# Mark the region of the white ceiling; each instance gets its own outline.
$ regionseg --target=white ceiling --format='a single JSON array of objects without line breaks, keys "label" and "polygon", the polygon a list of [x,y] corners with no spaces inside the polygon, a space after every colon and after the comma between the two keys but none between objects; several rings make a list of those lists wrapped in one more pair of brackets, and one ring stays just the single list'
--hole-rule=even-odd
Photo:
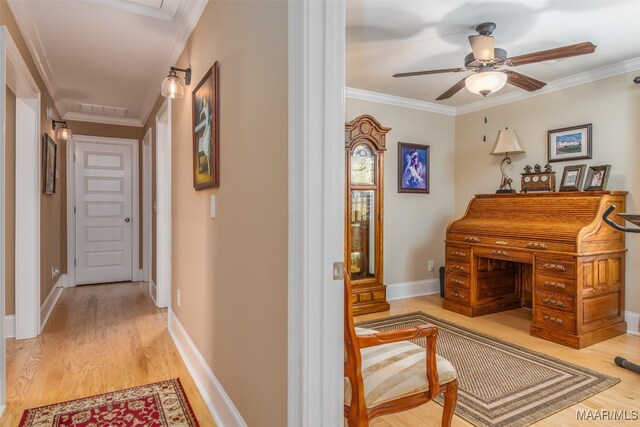
[{"label": "white ceiling", "polygon": [[160,84],[181,53],[206,4],[205,0],[7,0],[59,113],[65,119],[139,126],[144,124],[160,92]]},{"label": "white ceiling", "polygon": [[[347,14],[346,81],[347,87],[454,107],[467,106],[482,100],[482,96],[469,93],[465,88],[447,100],[435,101],[437,97],[464,77],[472,73],[468,72],[397,78],[391,76],[396,73],[434,69],[464,67],[464,56],[471,52],[467,36],[477,34],[474,29],[478,24],[489,21],[498,24],[494,34],[496,46],[507,50],[509,57],[587,41],[599,46],[593,54],[559,60],[555,62],[524,65],[510,69],[549,83],[580,74],[584,82],[585,72],[600,75],[596,70],[640,57],[640,1],[610,0],[591,1],[579,0],[444,1],[370,0],[347,0]],[[509,85],[487,98],[495,97],[524,90]]]}]

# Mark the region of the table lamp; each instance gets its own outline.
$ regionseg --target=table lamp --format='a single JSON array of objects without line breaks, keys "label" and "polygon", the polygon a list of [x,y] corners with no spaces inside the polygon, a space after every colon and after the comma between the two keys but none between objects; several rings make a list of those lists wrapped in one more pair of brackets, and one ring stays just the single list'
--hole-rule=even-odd
[{"label": "table lamp", "polygon": [[500,187],[496,192],[497,194],[506,193],[515,193],[516,191],[511,188],[512,179],[505,174],[505,166],[511,164],[510,154],[517,154],[525,152],[519,142],[516,132],[507,128],[503,130],[499,130],[495,143],[491,151],[490,155],[505,155],[505,158],[501,161],[500,166],[501,173],[502,175]]}]

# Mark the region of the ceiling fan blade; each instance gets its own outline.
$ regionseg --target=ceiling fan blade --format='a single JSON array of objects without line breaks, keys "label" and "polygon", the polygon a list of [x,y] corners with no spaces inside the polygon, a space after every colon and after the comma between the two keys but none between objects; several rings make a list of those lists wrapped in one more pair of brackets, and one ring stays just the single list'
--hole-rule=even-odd
[{"label": "ceiling fan blade", "polygon": [[393,77],[397,78],[400,77],[416,76],[421,75],[436,74],[454,72],[458,72],[467,71],[467,68],[451,68],[449,69],[442,69],[423,71],[411,72],[394,74]]},{"label": "ceiling fan blade", "polygon": [[597,46],[596,46],[590,42],[585,42],[576,44],[532,53],[513,57],[506,60],[506,64],[510,66],[516,66],[544,61],[553,60],[576,56],[593,53]]},{"label": "ceiling fan blade", "polygon": [[464,87],[465,87],[465,83],[466,77],[465,77],[437,98],[435,99],[437,100],[441,100],[448,99],[459,91]]},{"label": "ceiling fan blade", "polygon": [[540,89],[546,85],[546,83],[535,79],[517,72],[506,70],[504,72],[508,76],[507,82],[513,85],[531,92]]}]

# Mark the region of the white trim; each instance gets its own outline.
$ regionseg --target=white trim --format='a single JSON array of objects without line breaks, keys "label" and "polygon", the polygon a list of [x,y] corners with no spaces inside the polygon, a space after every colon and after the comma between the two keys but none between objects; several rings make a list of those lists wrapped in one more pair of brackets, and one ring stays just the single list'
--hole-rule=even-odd
[{"label": "white trim", "polygon": [[167,21],[172,21],[176,14],[180,2],[174,1],[162,1],[160,8],[130,2],[126,0],[84,0],[97,5],[127,12],[137,14]]},{"label": "white trim", "polygon": [[73,112],[66,112],[63,117],[64,120],[69,120],[86,122],[107,124],[136,127],[143,127],[144,125],[141,119],[127,118],[109,116],[92,114]]},{"label": "white trim", "polygon": [[40,329],[40,333],[42,333],[51,314],[64,289],[65,280],[64,276],[60,276],[58,280],[43,303],[41,307],[40,314],[42,321]]},{"label": "white trim", "polygon": [[142,221],[143,225],[142,236],[143,264],[142,271],[140,278],[145,281],[151,281],[152,247],[152,223],[153,219],[152,210],[152,182],[153,178],[152,173],[152,130],[149,126],[142,141],[142,169],[141,173],[142,181]]},{"label": "white trim", "polygon": [[134,139],[103,137],[84,135],[74,135],[71,139],[66,141],[67,183],[67,277],[64,283],[64,287],[75,287],[76,283],[74,260],[76,256],[76,229],[74,207],[76,199],[75,188],[75,164],[74,160],[75,146],[77,142],[98,143],[116,145],[126,145],[131,147],[132,203],[131,213],[132,231],[132,262],[131,281],[138,281],[140,276],[139,261],[139,223],[138,216],[140,212],[139,207],[139,165],[138,161],[139,141]]},{"label": "white trim", "polygon": [[4,318],[4,338],[14,338],[15,336],[15,315],[5,315]]},{"label": "white trim", "polygon": [[420,296],[435,294],[439,294],[440,288],[439,279],[428,279],[419,281],[396,283],[387,285],[387,300],[392,301]]},{"label": "white trim", "polygon": [[[5,173],[0,173],[0,318],[4,317],[5,313],[5,250],[6,246],[5,241],[5,206],[6,202]],[[6,53],[7,39],[11,38],[7,28],[3,26],[0,29],[0,107],[4,112],[6,105],[7,69],[7,57]],[[0,328],[0,407],[4,408],[6,401],[6,365],[5,334],[4,328]],[[3,165],[2,169],[4,172],[6,141],[6,114],[0,114],[0,165]]]},{"label": "white trim", "polygon": [[155,305],[157,305],[156,297],[157,293],[157,287],[155,283],[152,279],[149,279],[148,284],[149,282],[149,294],[151,298]]},{"label": "white trim", "polygon": [[625,311],[625,320],[627,323],[627,333],[638,336],[640,336],[640,330],[639,332],[640,324],[640,313],[631,312],[629,311]]},{"label": "white trim", "polygon": [[345,96],[349,98],[362,100],[385,104],[418,110],[432,112],[452,116],[456,116],[456,109],[457,108],[438,104],[401,97],[352,88],[345,88]]},{"label": "white trim", "polygon": [[346,12],[344,1],[289,1],[288,40],[289,83],[288,185],[288,427],[338,426],[343,424],[343,288],[342,279],[333,280],[332,262],[343,262],[344,206],[344,82]]},{"label": "white trim", "polygon": [[169,308],[168,315],[168,329],[171,336],[208,409],[212,415],[217,425],[227,427],[246,427],[247,425],[239,412],[213,373],[210,368],[173,311]]},{"label": "white trim", "polygon": [[156,126],[156,238],[157,245],[156,258],[156,279],[157,283],[156,306],[161,307],[170,307],[171,301],[171,266],[172,214],[171,175],[172,163],[171,146],[171,102],[167,98],[158,111],[155,122]]}]

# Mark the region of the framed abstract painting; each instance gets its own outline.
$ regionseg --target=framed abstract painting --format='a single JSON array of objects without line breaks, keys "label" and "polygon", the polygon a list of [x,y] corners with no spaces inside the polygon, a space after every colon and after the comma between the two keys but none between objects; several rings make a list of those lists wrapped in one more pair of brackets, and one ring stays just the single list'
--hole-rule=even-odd
[{"label": "framed abstract painting", "polygon": [[425,145],[413,144],[398,142],[398,193],[420,193],[427,194],[430,192],[429,179],[430,170],[429,169],[430,145]]},{"label": "framed abstract painting", "polygon": [[53,139],[45,132],[43,139],[43,147],[44,193],[51,195],[55,194],[56,186],[56,178],[57,146]]},{"label": "framed abstract painting", "polygon": [[216,61],[193,91],[192,101],[193,137],[193,185],[196,190],[208,188],[219,187],[219,85],[218,62]]}]

